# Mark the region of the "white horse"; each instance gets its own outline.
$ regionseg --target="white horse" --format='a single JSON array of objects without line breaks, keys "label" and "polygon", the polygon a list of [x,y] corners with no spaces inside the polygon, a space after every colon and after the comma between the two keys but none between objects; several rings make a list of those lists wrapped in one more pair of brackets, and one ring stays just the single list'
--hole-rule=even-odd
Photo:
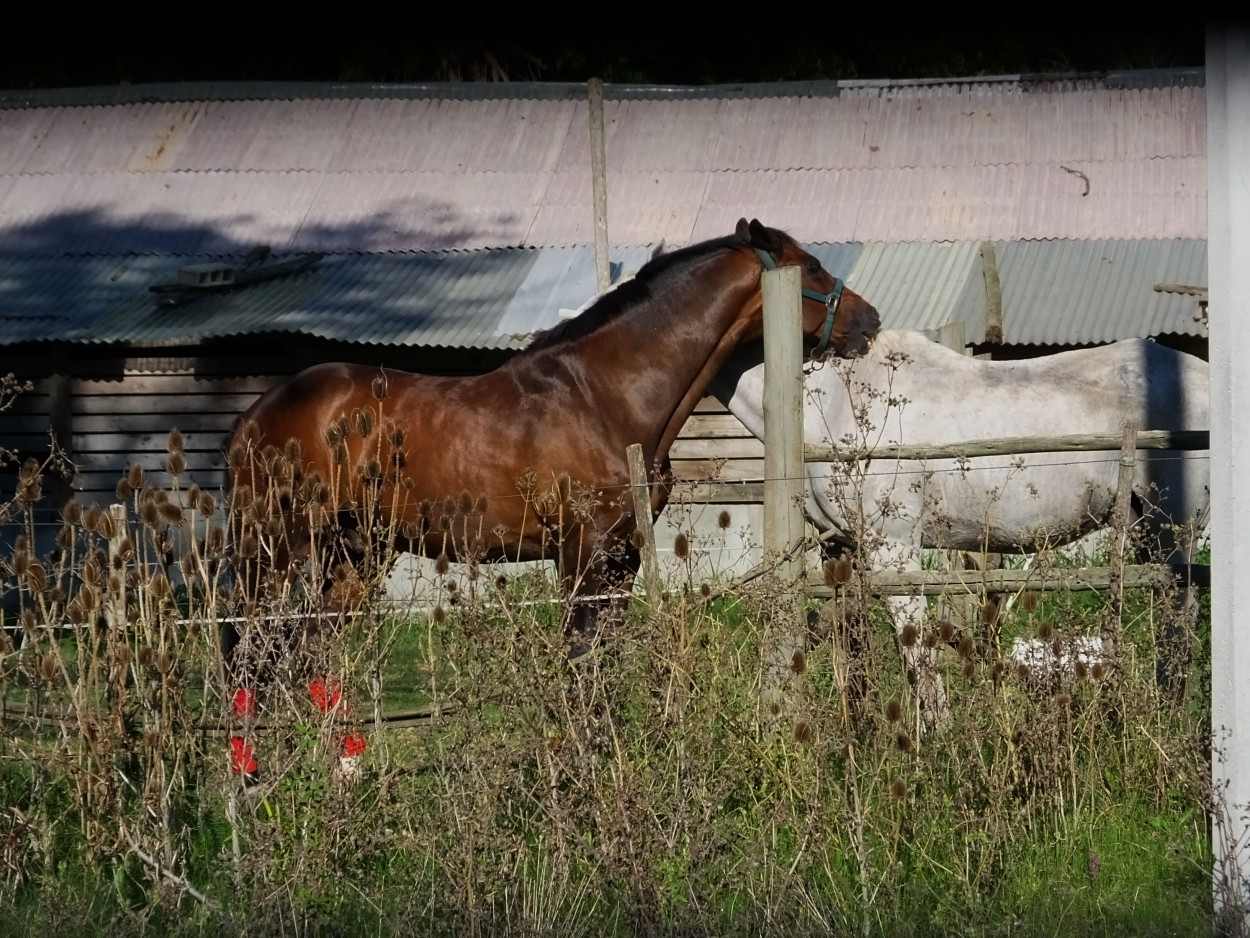
[{"label": "white horse", "polygon": [[[1208,366],[1203,360],[1144,339],[1018,361],[991,361],[964,356],[915,332],[882,331],[864,358],[828,362],[805,377],[803,430],[805,444],[864,447],[892,444],[957,444],[979,439],[1120,432],[1129,421],[1142,430],[1208,430]],[[878,458],[856,464],[806,463],[806,514],[816,527],[848,547],[861,542],[872,568],[920,569],[923,547],[982,552],[1029,553],[1071,542],[1111,523],[1120,460],[1117,452],[1066,452],[1029,455],[904,461]],[[1138,454],[1132,511],[1134,524],[1156,533],[1167,551],[1189,550],[1207,521],[1209,460],[1206,452],[1144,451]],[[757,349],[731,360],[710,389],[759,439],[764,439],[762,353]],[[904,657],[933,720],[945,714],[945,697],[920,642],[904,643]],[[896,629],[922,624],[926,606],[923,596],[889,598]]]}]

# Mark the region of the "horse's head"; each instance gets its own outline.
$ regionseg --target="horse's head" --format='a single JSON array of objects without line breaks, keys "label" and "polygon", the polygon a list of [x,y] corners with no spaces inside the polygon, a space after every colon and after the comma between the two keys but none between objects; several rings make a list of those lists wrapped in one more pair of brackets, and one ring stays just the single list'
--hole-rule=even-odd
[{"label": "horse's head", "polygon": [[830,353],[843,358],[853,358],[866,353],[881,324],[877,310],[859,295],[846,288],[841,279],[832,276],[821,263],[786,233],[743,218],[737,224],[737,234],[754,248],[766,269],[796,265],[801,271],[802,307],[802,328],[806,347],[814,359]]}]

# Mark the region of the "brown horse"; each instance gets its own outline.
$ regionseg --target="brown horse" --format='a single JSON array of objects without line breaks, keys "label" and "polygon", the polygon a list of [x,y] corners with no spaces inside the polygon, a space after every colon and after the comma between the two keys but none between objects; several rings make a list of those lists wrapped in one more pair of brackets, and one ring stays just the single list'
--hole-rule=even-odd
[{"label": "brown horse", "polygon": [[[366,559],[364,545],[381,531],[395,548],[451,562],[555,559],[569,597],[595,597],[627,587],[639,566],[626,449],[640,443],[651,475],[653,520],[665,506],[670,492],[669,449],[710,381],[734,349],[763,335],[761,271],[778,266],[798,266],[803,274],[802,330],[808,347],[848,357],[863,353],[880,326],[877,310],[831,275],[786,233],[741,219],[734,234],[660,256],[578,316],[538,335],[529,347],[492,372],[470,377],[438,377],[346,363],[317,364],[269,390],[243,414],[228,453],[236,554],[243,590],[251,602],[262,599],[265,567],[287,569],[310,560],[325,572],[325,598],[341,601]],[[578,639],[593,636],[597,605],[574,601],[566,630]],[[319,531],[330,534],[324,552],[317,547]]]}]

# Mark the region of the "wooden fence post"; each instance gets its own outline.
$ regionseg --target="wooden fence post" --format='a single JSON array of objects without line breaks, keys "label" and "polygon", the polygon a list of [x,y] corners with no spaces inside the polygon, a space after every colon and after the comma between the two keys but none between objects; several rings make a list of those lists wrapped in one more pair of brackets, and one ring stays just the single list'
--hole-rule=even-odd
[{"label": "wooden fence post", "polygon": [[588,83],[593,210],[597,292],[602,293],[610,287],[610,264],[608,254],[607,213],[606,154],[605,145],[603,94],[603,83],[601,79],[591,78]]},{"label": "wooden fence post", "polygon": [[763,407],[765,430],[764,539],[765,563],[777,563],[776,574],[783,593],[774,610],[765,647],[761,700],[765,720],[779,716],[783,710],[784,686],[792,685],[805,649],[806,626],[800,592],[804,558],[800,545],[804,530],[803,511],[804,481],[802,415],[803,360],[801,328],[801,279],[798,267],[787,267],[762,273],[765,352],[765,385]]},{"label": "wooden fence post", "polygon": [[660,594],[660,580],[653,523],[650,486],[641,445],[632,443],[626,450],[631,482],[631,487],[636,529],[640,535],[641,570],[647,602],[653,606],[658,603]]}]

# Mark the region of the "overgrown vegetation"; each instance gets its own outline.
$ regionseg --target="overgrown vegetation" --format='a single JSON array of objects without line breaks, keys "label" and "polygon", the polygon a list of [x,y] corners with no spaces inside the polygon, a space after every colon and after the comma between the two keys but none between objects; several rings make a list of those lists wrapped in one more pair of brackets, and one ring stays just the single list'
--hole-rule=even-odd
[{"label": "overgrown vegetation", "polygon": [[[271,605],[235,603],[220,500],[191,484],[156,491],[136,468],[118,485],[127,518],[71,503],[47,557],[30,529],[4,560],[3,735],[0,745],[0,933],[221,934],[856,934],[860,935],[1205,934],[1211,932],[1207,639],[1199,633],[1184,700],[1164,701],[1155,685],[1155,636],[1164,598],[1132,593],[1122,609],[1123,648],[1115,662],[1031,671],[1008,658],[1012,636],[1036,637],[1052,645],[1102,628],[1103,600],[1088,594],[1020,595],[990,641],[935,617],[906,641],[941,650],[951,720],[926,733],[894,632],[874,603],[851,590],[840,601],[840,622],[854,624],[865,701],[848,694],[846,642],[818,642],[789,659],[792,691],[777,714],[760,707],[762,664],[792,593],[765,577],[722,596],[701,581],[671,582],[662,603],[635,603],[604,648],[568,664],[560,600],[546,574],[434,566],[425,612],[399,617],[377,600],[362,601],[345,625],[323,610],[319,575],[270,586]],[[237,715],[214,624],[225,615],[243,616],[245,630],[318,637],[317,656],[279,655],[257,715]],[[254,746],[261,770],[254,786],[232,773],[228,736],[243,733]],[[375,593],[391,538],[366,526],[358,534],[373,557],[363,595]],[[244,519],[264,552],[283,536],[267,507]],[[341,771],[344,733],[359,728],[369,737],[357,774]],[[283,493],[293,513],[315,511],[318,491],[297,481]],[[341,685],[347,706],[318,706],[308,688],[318,678]],[[13,500],[29,520],[39,494],[33,466]],[[181,479],[179,436],[170,434],[169,474]],[[347,536],[324,517],[325,538]],[[853,582],[834,564],[830,580]]]}]

